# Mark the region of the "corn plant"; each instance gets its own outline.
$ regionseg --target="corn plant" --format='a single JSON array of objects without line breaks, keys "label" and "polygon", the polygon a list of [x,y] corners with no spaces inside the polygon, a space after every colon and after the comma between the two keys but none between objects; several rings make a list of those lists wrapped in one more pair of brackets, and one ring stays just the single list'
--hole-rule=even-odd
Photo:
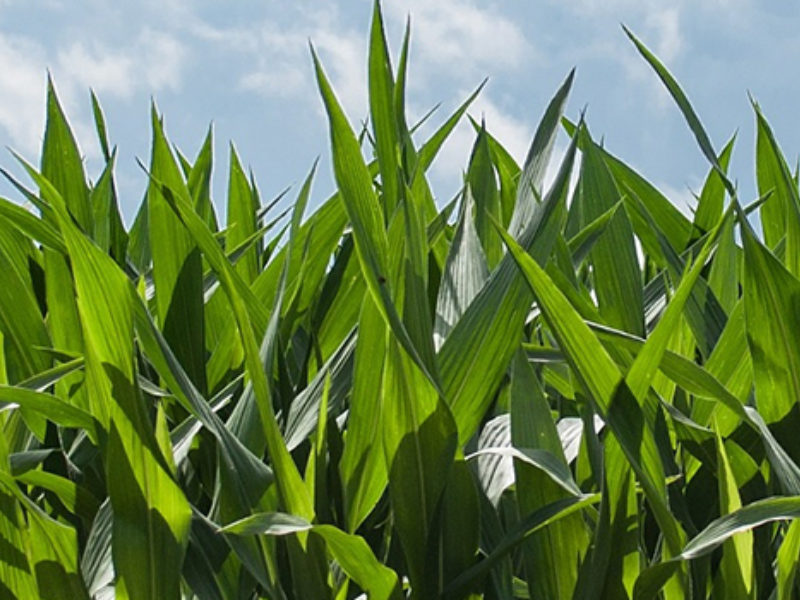
[{"label": "corn plant", "polygon": [[[38,166],[16,155],[31,184],[4,172],[27,205],[0,198],[0,598],[269,599],[445,599],[797,598],[800,545],[800,312],[800,197],[796,180],[755,102],[758,200],[742,203],[727,171],[734,140],[717,151],[677,81],[631,32],[624,30],[675,100],[710,167],[691,219],[677,209],[658,189],[592,138],[586,121],[563,116],[574,74],[569,74],[546,107],[523,166],[478,122],[463,187],[449,204],[432,190],[425,175],[480,88],[424,141],[404,114],[409,32],[393,66],[377,2],[368,41],[369,126],[354,130],[312,49],[314,70],[329,124],[336,192],[306,216],[316,164],[284,213],[280,197],[266,203],[232,147],[224,222],[211,199],[212,141],[210,132],[193,160],[172,147],[154,106],[145,199],[129,229],[120,214],[114,175],[116,157],[98,100],[91,98],[105,169],[91,182],[52,83],[48,85],[46,133]],[[559,133],[570,140],[563,157],[551,156]],[[545,190],[547,169],[558,173]]]}]

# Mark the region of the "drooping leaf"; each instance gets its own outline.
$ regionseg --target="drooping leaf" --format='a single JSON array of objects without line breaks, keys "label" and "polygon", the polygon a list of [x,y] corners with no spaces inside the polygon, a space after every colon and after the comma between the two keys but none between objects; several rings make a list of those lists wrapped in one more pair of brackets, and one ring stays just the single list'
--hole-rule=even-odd
[{"label": "drooping leaf", "polygon": [[395,573],[380,563],[362,538],[353,534],[348,534],[330,525],[314,525],[296,516],[279,513],[257,514],[222,528],[222,531],[243,535],[265,534],[270,535],[287,535],[304,531],[312,531],[324,539],[329,551],[344,571],[366,591],[369,597],[378,600],[394,600],[400,597],[399,583]]}]

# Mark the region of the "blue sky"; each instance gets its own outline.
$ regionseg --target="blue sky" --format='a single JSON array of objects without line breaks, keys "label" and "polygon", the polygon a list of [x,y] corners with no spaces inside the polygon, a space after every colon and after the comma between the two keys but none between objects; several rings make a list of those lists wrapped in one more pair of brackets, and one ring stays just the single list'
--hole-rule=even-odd
[{"label": "blue sky", "polygon": [[[147,182],[135,159],[149,154],[149,103],[152,96],[164,115],[168,136],[188,155],[194,155],[213,120],[216,144],[215,201],[223,205],[229,141],[233,140],[245,164],[252,167],[264,198],[302,180],[317,154],[324,158],[314,193],[317,201],[332,192],[326,123],[312,73],[307,41],[313,42],[353,123],[366,117],[366,41],[371,10],[371,1],[330,2],[151,0],[112,3],[102,0],[0,0],[0,143],[35,161],[42,140],[46,73],[49,68],[84,154],[90,179],[100,174],[100,152],[94,137],[88,89],[94,88],[105,111],[112,141],[119,146],[117,177],[123,209],[129,223]],[[401,0],[383,2],[391,48],[398,50],[406,17],[411,14],[412,38],[408,109],[413,120],[441,101],[432,123],[439,123],[487,76],[491,81],[471,109],[521,162],[545,104],[573,65],[578,71],[567,112],[574,119],[585,106],[590,129],[612,151],[638,170],[684,208],[701,186],[708,168],[673,103],[619,27],[623,21],[666,63],[687,91],[718,150],[736,130],[738,138],[731,169],[745,201],[754,197],[754,116],[747,97],[748,89],[762,106],[790,163],[795,161],[800,143],[800,119],[796,117],[800,85],[795,66],[800,55],[800,8],[796,3],[747,0],[570,0],[479,2],[464,0]],[[430,174],[435,195],[444,202],[457,192],[473,139],[466,124],[453,135]],[[16,197],[7,184],[0,183],[0,195]],[[14,165],[9,154],[0,165]]]}]

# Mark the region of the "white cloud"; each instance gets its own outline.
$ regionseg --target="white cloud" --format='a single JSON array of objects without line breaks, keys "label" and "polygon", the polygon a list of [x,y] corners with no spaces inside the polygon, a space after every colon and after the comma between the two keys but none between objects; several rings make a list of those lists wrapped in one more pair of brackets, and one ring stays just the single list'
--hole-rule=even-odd
[{"label": "white cloud", "polygon": [[300,32],[284,31],[271,23],[263,23],[256,32],[232,32],[206,31],[215,40],[229,36],[234,39],[229,44],[257,59],[255,67],[241,75],[238,83],[242,89],[258,92],[264,96],[286,98],[302,94],[307,86],[308,70],[301,69],[301,64],[308,56],[302,52],[307,47],[304,38]]},{"label": "white cloud", "polygon": [[109,93],[126,98],[131,96],[135,87],[133,72],[135,65],[134,57],[126,54],[103,52],[99,49],[89,48],[82,42],[77,42],[58,52],[54,75],[55,79],[63,85],[67,82],[87,88],[91,87],[100,94]]},{"label": "white cloud", "polygon": [[[255,66],[239,77],[239,88],[278,98],[299,97],[316,98],[315,85],[311,72],[307,41],[313,43],[338,96],[352,120],[360,120],[367,114],[367,33],[352,29],[337,6],[319,6],[315,4],[297,8],[296,18],[288,28],[268,19],[243,28],[219,28],[210,23],[196,20],[190,29],[199,38],[246,55]],[[418,89],[434,82],[451,81],[458,87],[474,83],[486,74],[519,67],[524,61],[537,60],[538,55],[516,24],[495,10],[484,9],[464,0],[443,0],[433,3],[420,0],[384,3],[389,38],[403,26],[407,15],[411,14],[413,79],[408,83]]]},{"label": "white cloud", "polygon": [[666,62],[670,62],[676,59],[679,55],[681,51],[683,43],[680,30],[680,9],[673,7],[657,11],[649,14],[646,19],[647,28],[651,35],[651,39],[655,39],[655,51],[662,61]]},{"label": "white cloud", "polygon": [[97,42],[88,44],[80,40],[62,48],[46,49],[44,45],[27,37],[0,34],[0,62],[4,67],[0,72],[0,127],[8,136],[7,143],[28,156],[38,154],[43,136],[45,111],[46,73],[50,70],[62,105],[68,117],[83,152],[91,159],[99,155],[88,100],[88,90],[90,86],[102,97],[115,97],[129,100],[136,91],[154,92],[163,89],[175,89],[180,83],[185,54],[182,45],[175,39],[161,32],[146,29],[130,42],[111,46]]},{"label": "white cloud", "polygon": [[[605,61],[614,62],[623,68],[630,84],[634,85],[636,90],[647,90],[650,102],[660,111],[671,110],[675,105],[665,86],[654,73],[652,69],[622,34],[612,37],[598,35],[594,40],[587,40],[579,54],[582,59],[602,57]],[[640,7],[641,12],[634,21],[637,25],[630,25],[634,35],[648,47],[663,64],[675,75],[686,49],[681,29],[682,11],[680,6],[674,5],[669,8],[644,10]]]},{"label": "white cloud", "polygon": [[199,20],[192,23],[191,32],[198,38],[244,55],[253,66],[238,76],[239,89],[256,92],[267,97],[313,99],[315,106],[319,108],[308,42],[312,43],[335,90],[349,117],[355,121],[366,116],[367,98],[366,86],[367,70],[366,59],[367,53],[365,33],[351,30],[344,24],[336,7],[315,8],[300,12],[290,27],[281,26],[270,20],[263,20],[247,27],[220,28]]},{"label": "white cloud", "polygon": [[525,61],[535,61],[540,57],[517,25],[495,8],[479,8],[475,3],[463,0],[408,0],[404,2],[385,3],[385,11],[397,21],[403,21],[408,13],[411,17],[412,41],[415,45],[417,62],[445,69],[448,76],[459,75],[474,78],[478,72],[495,74],[500,69],[512,69],[518,67]]},{"label": "white cloud", "polygon": [[23,38],[0,35],[0,62],[3,66],[0,72],[0,125],[7,133],[13,146],[26,153],[36,152],[41,141],[44,106],[44,90],[46,63],[43,50],[39,45]]},{"label": "white cloud", "polygon": [[[349,28],[338,8],[329,6],[321,9],[315,5],[299,9],[297,18],[289,28],[267,20],[239,30],[216,28],[208,23],[196,22],[192,31],[199,37],[247,55],[256,67],[239,77],[239,87],[271,97],[313,99],[316,110],[320,110],[306,42],[311,39],[335,90],[354,126],[367,115],[367,34]],[[483,74],[516,69],[525,61],[536,60],[538,55],[516,24],[495,10],[485,9],[465,0],[444,0],[434,3],[417,0],[384,3],[388,38],[393,41],[395,30],[400,31],[410,12],[412,32],[412,79],[409,84],[412,97],[429,86],[439,89],[448,84],[462,91],[446,101],[459,101],[467,96],[465,86],[475,84]],[[488,130],[499,139],[519,162],[523,161],[532,132],[529,124],[515,117],[483,93],[469,110],[478,119],[485,117]],[[436,175],[448,183],[460,181],[460,174],[466,165],[474,139],[474,132],[468,122],[463,122],[453,133],[444,146],[433,168]]]},{"label": "white cloud", "polygon": [[175,37],[163,32],[149,29],[144,29],[131,49],[126,52],[139,53],[139,76],[136,81],[143,89],[154,90],[168,89],[175,90],[180,88],[182,81],[181,75],[186,59],[186,52],[182,43]]},{"label": "white cloud", "polygon": [[[561,3],[554,0],[553,2],[571,9],[573,13],[593,17],[600,15],[609,14],[618,16],[625,15],[644,14],[661,9],[666,4],[661,0],[606,0],[602,2],[595,0],[574,0],[569,3]],[[754,4],[752,0],[673,0],[669,5],[676,8],[687,7],[695,9],[718,11],[718,17],[723,18],[730,16],[724,13],[749,6]],[[722,7],[725,11],[719,11]]]},{"label": "white cloud", "polygon": [[70,85],[93,89],[100,94],[104,93],[127,99],[137,90],[157,91],[163,89],[176,89],[180,86],[182,66],[185,58],[184,48],[178,40],[162,32],[144,29],[134,41],[125,47],[117,48],[95,43],[89,47],[80,40],[58,51],[55,71],[58,78],[66,77]]}]

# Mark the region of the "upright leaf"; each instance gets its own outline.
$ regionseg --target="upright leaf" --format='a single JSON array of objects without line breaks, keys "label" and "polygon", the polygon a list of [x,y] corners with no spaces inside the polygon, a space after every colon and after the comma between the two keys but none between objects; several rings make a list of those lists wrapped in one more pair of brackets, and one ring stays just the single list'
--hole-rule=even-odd
[{"label": "upright leaf", "polygon": [[[566,518],[531,536],[525,543],[525,565],[528,587],[532,598],[571,599],[577,581],[578,567],[588,546],[589,538],[581,515],[577,514]],[[524,354],[520,351],[516,355],[512,368],[511,409],[511,432],[513,445],[518,448],[540,449],[550,452],[563,466],[567,467],[560,439],[547,402],[540,385]],[[523,517],[551,503],[570,495],[543,472],[515,459],[514,465],[516,476],[517,504]]]},{"label": "upright leaf", "polygon": [[[745,599],[754,597],[755,587],[753,564],[753,533],[749,531],[743,531],[726,540],[723,546],[723,555],[715,583],[715,593],[725,598],[736,599]],[[720,509],[720,515],[730,514],[741,508],[742,504],[737,483],[725,447],[718,433],[716,439],[718,462],[718,474]]]},{"label": "upright leaf", "polygon": [[[469,439],[475,431],[492,399],[495,391],[521,341],[522,329],[532,297],[511,256],[507,254],[487,283],[473,300],[440,349],[438,356],[443,388],[458,426],[459,438],[462,443]],[[521,244],[543,263],[547,260],[557,236],[575,155],[576,146],[573,138],[552,188],[533,214],[520,237]],[[539,128],[546,130],[555,125],[545,119]]]},{"label": "upright leaf", "polygon": [[84,232],[91,234],[93,221],[89,193],[80,152],[71,129],[58,99],[52,80],[48,76],[47,95],[47,117],[41,159],[41,174],[49,180],[65,200],[67,208]]},{"label": "upright leaf", "polygon": [[347,438],[340,465],[341,476],[344,488],[347,530],[354,531],[372,510],[382,494],[388,481],[388,473],[382,453],[376,452],[374,448],[382,446],[381,422],[384,422],[382,397],[383,373],[386,351],[386,327],[371,296],[366,295],[363,302],[359,322],[359,332],[355,354],[355,362],[348,420]]},{"label": "upright leaf", "polygon": [[[227,225],[228,232],[225,239],[226,249],[230,251],[256,231],[256,206],[254,194],[242,167],[234,146],[230,145],[230,159],[228,187]],[[251,283],[256,279],[259,269],[257,252],[255,247],[247,250],[243,256],[239,259],[235,268],[245,282]]]},{"label": "upright leaf", "polygon": [[475,206],[468,187],[464,193],[459,219],[441,278],[437,298],[434,331],[434,340],[437,350],[441,347],[447,337],[485,283],[489,276],[489,271],[484,253],[475,227],[472,213]]},{"label": "upright leaf", "polygon": [[394,102],[394,84],[386,40],[380,2],[376,0],[374,4],[369,47],[369,99],[371,120],[376,146],[376,151],[381,178],[381,195],[383,202],[384,215],[390,216],[399,202],[400,190],[398,153],[399,137]]},{"label": "upright leaf", "polygon": [[[722,214],[725,194],[724,184],[718,173],[712,168],[708,174],[699,197],[693,223],[694,229],[693,237],[698,237],[704,233],[709,231],[715,226]],[[736,136],[734,135],[724,147],[718,158],[719,166],[727,172]]]},{"label": "upright leaf", "polygon": [[455,424],[448,408],[416,365],[404,352],[395,339],[389,338],[384,371],[382,422],[384,450],[389,476],[389,488],[396,528],[403,546],[415,599],[435,598],[438,588],[437,565],[430,563],[427,557],[429,544],[439,541],[432,534],[435,513],[451,467],[457,444],[457,436]]},{"label": "upright leaf", "polygon": [[147,213],[149,238],[153,261],[153,277],[156,293],[156,305],[159,322],[167,340],[182,365],[200,391],[204,392],[206,388],[203,303],[203,283],[202,262],[200,252],[190,234],[181,225],[156,181],[162,182],[183,200],[192,205],[190,193],[166,140],[161,120],[153,107],[152,112],[152,152],[150,173],[154,180],[149,185],[147,195]]},{"label": "upright leaf", "polygon": [[356,138],[326,77],[316,55],[312,49],[318,83],[328,115],[335,176],[347,213],[352,225],[356,251],[368,289],[373,296],[380,311],[404,349],[414,360],[432,383],[436,384],[435,364],[426,364],[415,347],[400,319],[392,299],[392,293],[388,281],[390,275],[389,250],[382,211],[372,187],[369,171],[365,163]]},{"label": "upright leaf", "polygon": [[527,154],[517,187],[515,204],[511,222],[508,228],[512,235],[517,239],[535,212],[538,203],[537,197],[544,197],[545,193],[543,186],[545,175],[550,163],[552,152],[558,131],[558,125],[564,111],[566,103],[574,78],[575,71],[573,68],[567,76],[549,103],[534,136]]},{"label": "upright leaf", "polygon": [[772,192],[760,209],[765,242],[768,248],[774,250],[779,242],[785,238],[785,255],[784,264],[795,277],[800,277],[800,195],[797,182],[793,178],[787,164],[770,128],[758,105],[753,103],[757,122],[756,160],[756,172],[759,192],[761,196]]},{"label": "upright leaf", "polygon": [[475,201],[475,226],[486,256],[490,270],[494,268],[502,257],[502,245],[491,223],[490,218],[501,219],[501,209],[499,193],[487,135],[484,124],[482,124],[473,147],[466,178],[466,182],[468,189]]},{"label": "upright leaf", "polygon": [[31,168],[26,166],[47,200],[54,208],[71,260],[86,351],[87,388],[92,411],[107,432],[108,440],[103,452],[109,495],[115,513],[113,547],[118,593],[134,599],[178,598],[180,571],[189,534],[190,507],[182,491],[172,478],[159,448],[136,381],[133,342],[133,290],[127,277],[112,260],[87,239],[74,224],[60,195],[50,183]]},{"label": "upright leaf", "polygon": [[[619,211],[611,219],[604,233],[597,241],[590,254],[593,269],[594,287],[601,316],[610,325],[642,336],[644,332],[642,290],[642,280],[631,225],[624,211]],[[579,215],[581,229],[611,209],[621,199],[621,194],[593,142],[584,144],[577,198],[570,209],[571,219],[574,213]],[[588,131],[584,127],[582,135],[589,136]]]},{"label": "upright leaf", "polygon": [[745,224],[742,228],[745,261],[744,278],[744,301],[748,343],[752,357],[755,377],[756,404],[761,415],[768,424],[778,421],[788,414],[800,397],[800,340],[796,334],[800,325],[800,314],[797,309],[800,298],[800,283],[756,238],[749,226]]},{"label": "upright leaf", "polygon": [[499,231],[512,256],[522,271],[563,351],[573,367],[575,376],[586,391],[616,437],[638,477],[651,504],[671,553],[676,554],[682,542],[682,531],[668,507],[664,469],[651,428],[631,391],[623,381],[619,369],[585,323],[541,267],[504,231],[498,226]]}]

